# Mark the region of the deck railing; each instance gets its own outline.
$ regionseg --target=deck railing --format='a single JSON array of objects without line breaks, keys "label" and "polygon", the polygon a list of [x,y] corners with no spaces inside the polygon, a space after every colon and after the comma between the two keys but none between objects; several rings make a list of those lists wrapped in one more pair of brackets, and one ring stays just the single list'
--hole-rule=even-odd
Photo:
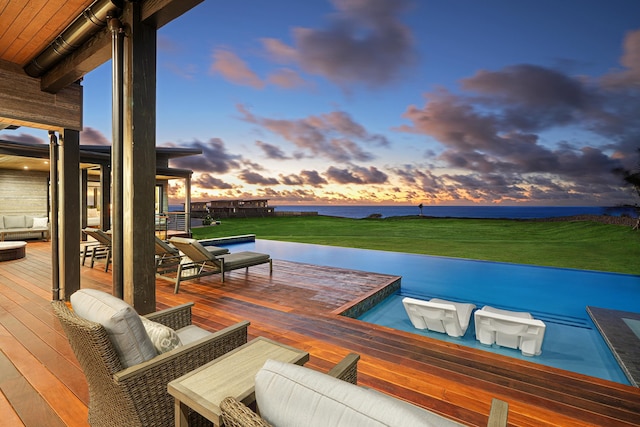
[{"label": "deck railing", "polygon": [[162,238],[166,239],[170,231],[185,233],[190,234],[190,222],[189,213],[185,212],[167,212],[163,213],[155,214],[155,225],[156,233]]}]

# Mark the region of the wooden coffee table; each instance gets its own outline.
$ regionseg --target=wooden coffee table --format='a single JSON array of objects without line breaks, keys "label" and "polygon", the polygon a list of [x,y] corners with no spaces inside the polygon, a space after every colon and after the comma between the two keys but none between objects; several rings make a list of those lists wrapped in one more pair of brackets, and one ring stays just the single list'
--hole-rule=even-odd
[{"label": "wooden coffee table", "polygon": [[250,404],[255,400],[254,385],[254,377],[268,359],[272,359],[284,362],[302,365],[310,359],[308,353],[263,337],[259,337],[240,347],[177,379],[168,383],[168,391],[175,399],[175,426],[188,426],[187,412],[190,407],[217,426],[221,426],[221,411],[219,405],[224,398],[232,396],[246,404]]}]

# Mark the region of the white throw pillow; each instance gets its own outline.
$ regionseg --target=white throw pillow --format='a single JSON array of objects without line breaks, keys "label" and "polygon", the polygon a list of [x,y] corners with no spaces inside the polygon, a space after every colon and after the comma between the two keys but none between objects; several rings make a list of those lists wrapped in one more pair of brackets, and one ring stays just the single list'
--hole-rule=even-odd
[{"label": "white throw pillow", "polygon": [[145,329],[158,354],[161,354],[172,350],[182,345],[180,338],[174,330],[162,324],[150,320],[141,316],[140,318]]},{"label": "white throw pillow", "polygon": [[43,228],[47,227],[48,223],[48,218],[39,218],[35,217],[37,218],[33,218],[33,228]]},{"label": "white throw pillow", "polygon": [[70,299],[74,312],[80,317],[100,324],[105,328],[124,367],[130,367],[154,358],[157,354],[152,342],[146,332],[140,317],[132,307],[124,301],[109,294],[93,289],[82,289],[71,295]]}]

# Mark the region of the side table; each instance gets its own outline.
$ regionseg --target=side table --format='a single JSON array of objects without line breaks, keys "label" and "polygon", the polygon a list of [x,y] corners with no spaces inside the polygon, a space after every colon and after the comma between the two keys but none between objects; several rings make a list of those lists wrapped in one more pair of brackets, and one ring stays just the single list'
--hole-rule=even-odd
[{"label": "side table", "polygon": [[221,426],[221,411],[219,405],[224,398],[232,396],[246,404],[251,404],[255,399],[254,386],[254,377],[268,359],[272,359],[302,365],[310,359],[308,353],[263,337],[259,337],[244,345],[173,381],[168,384],[168,393],[175,398],[175,425],[181,427],[188,426],[187,412],[190,407],[217,426]]}]

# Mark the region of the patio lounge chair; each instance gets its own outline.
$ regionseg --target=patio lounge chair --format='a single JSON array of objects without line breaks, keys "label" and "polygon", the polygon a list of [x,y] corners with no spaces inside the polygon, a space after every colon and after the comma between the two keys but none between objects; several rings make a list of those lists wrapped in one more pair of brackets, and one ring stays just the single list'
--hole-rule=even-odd
[{"label": "patio lounge chair", "polygon": [[[227,397],[220,404],[224,426],[232,427],[305,426],[309,427],[338,425],[357,426],[384,425],[402,427],[440,426],[459,427],[463,425],[433,412],[419,407],[376,390],[357,386],[357,363],[359,356],[352,352],[327,374],[292,364],[268,360],[255,377],[255,395],[258,414],[233,397]],[[493,427],[506,426],[508,413],[508,403],[493,398],[488,425]],[[343,375],[345,369],[355,374]]]},{"label": "patio lounge chair", "polygon": [[[143,344],[132,328],[123,333],[117,329],[117,324],[129,327],[135,319],[138,330],[143,321],[128,304],[108,294],[90,289],[83,289],[71,295],[74,312],[62,301],[52,301],[53,312],[59,320],[87,380],[89,390],[88,421],[92,427],[132,426],[167,427],[174,425],[174,400],[167,392],[167,383],[246,343],[248,322],[242,322],[212,334],[191,324],[191,303],[152,313],[143,317],[157,323],[152,327],[161,329],[167,326],[176,332],[183,344],[162,354],[152,354],[150,359],[130,365],[132,356],[122,357],[122,338],[135,342],[129,348],[140,348]],[[78,312],[87,310],[103,316],[104,322],[96,322],[80,316]],[[204,420],[193,412],[188,418],[202,426]],[[142,331],[145,340],[150,340],[146,327]],[[167,342],[160,335],[156,341]],[[86,304],[86,297],[94,300]],[[78,305],[85,304],[84,309]]]},{"label": "patio lounge chair", "polygon": [[515,349],[521,349],[522,354],[526,356],[532,356],[541,354],[541,348],[543,341],[546,327],[545,323],[540,320],[534,319],[531,313],[510,311],[498,309],[488,306],[484,306],[481,310],[477,310],[474,315],[476,332],[476,337],[482,344],[489,345],[495,344]]},{"label": "patio lounge chair", "polygon": [[459,303],[436,298],[426,301],[413,298],[405,297],[402,302],[409,317],[413,325],[418,329],[426,329],[442,333],[446,333],[450,336],[455,337],[460,337],[464,335],[468,327],[472,311],[477,307],[473,304],[467,303]]},{"label": "patio lounge chair", "polygon": [[268,254],[246,251],[216,256],[209,250],[201,244],[196,239],[177,238],[173,237],[168,241],[185,254],[188,260],[183,260],[178,269],[174,293],[179,293],[179,286],[181,281],[219,273],[221,274],[221,282],[224,282],[224,273],[232,270],[244,268],[261,264],[269,263],[269,269],[272,274],[272,260]]},{"label": "patio lounge chair", "polygon": [[93,268],[95,260],[101,258],[105,258],[105,272],[107,272],[111,261],[112,249],[112,240],[110,235],[99,229],[88,227],[82,230],[87,235],[93,238],[97,243],[97,244],[85,247],[82,253],[82,264],[83,266],[88,255],[91,252],[91,268]]},{"label": "patio lounge chair", "polygon": [[[164,274],[176,272],[183,258],[183,254],[174,246],[155,236],[155,254],[156,274],[162,277],[169,278]],[[225,254],[229,252],[228,249],[214,246],[203,246],[214,256]],[[179,240],[186,242],[193,240],[177,237],[173,237],[174,241]]]},{"label": "patio lounge chair", "polygon": [[156,236],[155,237],[155,262],[156,274],[161,276],[165,274],[177,271],[179,265],[182,257],[178,249]]},{"label": "patio lounge chair", "polygon": [[[166,246],[175,250],[181,251],[181,248],[176,247],[175,243],[182,244],[189,244],[195,241],[201,249],[202,248],[207,251],[210,255],[217,256],[226,254],[230,253],[228,249],[215,246],[208,245],[204,245],[199,241],[189,238],[177,237],[173,237],[169,240],[169,244],[162,242]],[[156,248],[156,254],[158,249]]]}]

